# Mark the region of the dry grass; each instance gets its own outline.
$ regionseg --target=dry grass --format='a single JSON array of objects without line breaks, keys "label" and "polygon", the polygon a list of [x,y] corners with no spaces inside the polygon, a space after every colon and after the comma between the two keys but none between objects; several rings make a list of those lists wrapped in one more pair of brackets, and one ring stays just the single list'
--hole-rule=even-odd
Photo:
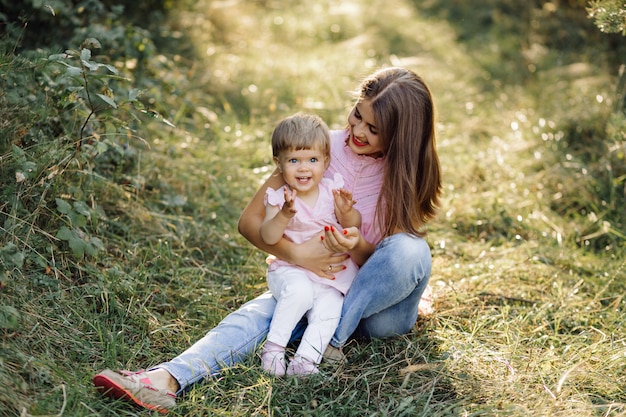
[{"label": "dry grass", "polygon": [[149,147],[141,147],[141,162],[129,178],[143,186],[130,192],[128,185],[102,178],[87,178],[108,215],[100,230],[107,236],[107,253],[78,263],[55,247],[41,254],[42,259],[58,258],[57,276],[33,267],[13,271],[1,292],[0,319],[20,326],[2,326],[0,353],[0,415],[140,416],[141,412],[101,398],[91,387],[90,376],[103,367],[138,368],[152,365],[181,352],[224,315],[265,288],[263,256],[235,233],[238,214],[271,165],[269,134],[277,119],[299,110],[319,112],[333,127],[343,126],[352,90],[362,76],[383,65],[404,65],[418,72],[429,82],[437,101],[440,157],[444,168],[445,193],[439,218],[430,226],[436,313],[419,320],[413,332],[397,339],[353,342],[345,349],[350,363],[340,367],[324,366],[322,378],[275,380],[260,372],[256,358],[192,388],[171,415],[258,416],[626,416],[626,338],[623,334],[626,272],[623,239],[602,229],[602,212],[581,211],[600,199],[593,191],[593,177],[577,153],[562,145],[571,138],[568,128],[574,120],[602,120],[610,106],[594,97],[609,96],[612,80],[605,67],[592,63],[549,69],[553,61],[534,62],[549,67],[534,76],[499,78],[487,70],[495,45],[511,40],[493,38],[481,49],[455,39],[460,26],[476,23],[448,21],[428,12],[436,0],[418,8],[404,0],[353,2],[198,2],[192,10],[179,10],[172,18],[172,30],[182,31],[193,43],[182,52],[158,58],[164,80],[178,92],[169,96],[156,87],[151,92],[176,128],[148,125],[142,133]]}]

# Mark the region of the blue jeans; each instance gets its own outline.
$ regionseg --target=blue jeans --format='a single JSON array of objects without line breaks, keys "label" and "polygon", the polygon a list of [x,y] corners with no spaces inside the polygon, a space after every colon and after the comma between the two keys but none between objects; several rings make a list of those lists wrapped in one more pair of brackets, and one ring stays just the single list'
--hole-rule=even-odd
[{"label": "blue jeans", "polygon": [[[336,347],[343,346],[351,336],[374,338],[390,337],[409,332],[416,322],[420,298],[428,283],[431,271],[431,251],[425,240],[405,234],[396,234],[382,240],[366,263],[362,266],[344,300],[342,317],[330,344]],[[263,342],[268,332],[276,302],[271,293],[267,292],[246,303],[236,311],[230,314],[202,338],[179,356],[152,369],[165,369],[177,380],[181,388],[178,395],[187,387],[207,377],[218,375],[221,369],[241,362]],[[307,324],[301,321],[292,334],[292,340],[300,338]]]}]

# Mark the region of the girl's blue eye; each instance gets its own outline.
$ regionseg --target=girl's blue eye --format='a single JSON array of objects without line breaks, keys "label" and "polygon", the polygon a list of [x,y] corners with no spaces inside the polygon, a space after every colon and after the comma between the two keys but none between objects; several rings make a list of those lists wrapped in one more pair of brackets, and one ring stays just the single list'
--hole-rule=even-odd
[{"label": "girl's blue eye", "polygon": [[319,159],[314,157],[310,159],[310,163],[311,162],[313,163],[319,161],[317,160]]},{"label": "girl's blue eye", "polygon": [[297,163],[297,159],[293,158],[291,159],[289,159],[288,162],[291,163]]}]

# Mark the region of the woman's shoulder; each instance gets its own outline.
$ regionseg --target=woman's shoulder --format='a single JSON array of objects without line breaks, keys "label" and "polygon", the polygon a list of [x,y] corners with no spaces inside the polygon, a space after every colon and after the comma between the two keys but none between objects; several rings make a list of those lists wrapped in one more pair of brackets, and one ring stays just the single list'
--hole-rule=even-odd
[{"label": "woman's shoulder", "polygon": [[332,146],[336,146],[337,144],[341,144],[345,143],[345,141],[348,135],[346,129],[341,129],[343,130],[330,130],[329,132]]},{"label": "woman's shoulder", "polygon": [[345,128],[344,130],[330,130],[331,154],[331,165],[335,159],[343,160],[347,158],[351,155],[347,154],[350,152],[346,145],[346,140],[348,136],[348,132]]}]

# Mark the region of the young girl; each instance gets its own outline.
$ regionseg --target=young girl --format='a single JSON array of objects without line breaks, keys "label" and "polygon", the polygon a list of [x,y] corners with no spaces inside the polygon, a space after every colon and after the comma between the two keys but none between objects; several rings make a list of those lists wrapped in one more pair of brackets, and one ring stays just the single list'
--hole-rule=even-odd
[{"label": "young girl", "polygon": [[[342,189],[343,179],[339,173],[332,178],[322,178],[330,162],[330,140],[328,128],[320,118],[312,115],[297,114],[281,121],[274,130],[272,137],[273,159],[285,185],[276,190],[267,187],[265,198],[266,205],[265,216],[260,228],[261,239],[268,245],[275,245],[283,236],[295,243],[302,243],[317,236],[323,228],[343,229],[347,237],[349,227],[359,228],[361,215],[353,208],[354,202],[350,193]],[[263,370],[275,375],[307,375],[317,373],[319,364],[339,321],[344,294],[348,289],[359,267],[349,259],[342,263],[333,280],[322,278],[312,272],[280,259],[270,257],[267,279],[270,290],[277,302],[261,357]],[[305,314],[308,324],[295,355],[287,368],[285,361],[285,349],[298,322]],[[358,237],[357,230],[353,230],[352,236]]]},{"label": "young girl", "polygon": [[[239,231],[255,246],[291,263],[330,279],[348,255],[361,267],[344,299],[340,322],[331,341],[337,354],[351,335],[372,338],[389,337],[410,332],[417,318],[419,301],[428,283],[431,270],[431,255],[429,246],[423,238],[425,223],[435,216],[441,190],[440,166],[436,150],[434,108],[431,93],[423,80],[413,72],[402,68],[387,68],[378,71],[365,79],[361,84],[345,130],[331,132],[331,163],[325,175],[331,178],[338,172],[344,177],[344,188],[350,191],[356,201],[355,207],[361,213],[362,223],[355,235],[346,236],[338,229],[321,231],[320,236],[298,245],[283,237],[274,245],[267,245],[260,236],[260,228],[265,216],[264,195],[268,187],[276,189],[284,185],[282,177],[272,175],[255,195],[242,214],[239,224]],[[182,394],[187,387],[208,377],[218,375],[221,369],[244,360],[266,337],[276,304],[275,298],[268,292],[243,305],[182,354],[145,372],[117,372],[106,370],[94,376],[94,383],[100,391],[147,408],[164,411],[175,406],[175,396]]]}]

